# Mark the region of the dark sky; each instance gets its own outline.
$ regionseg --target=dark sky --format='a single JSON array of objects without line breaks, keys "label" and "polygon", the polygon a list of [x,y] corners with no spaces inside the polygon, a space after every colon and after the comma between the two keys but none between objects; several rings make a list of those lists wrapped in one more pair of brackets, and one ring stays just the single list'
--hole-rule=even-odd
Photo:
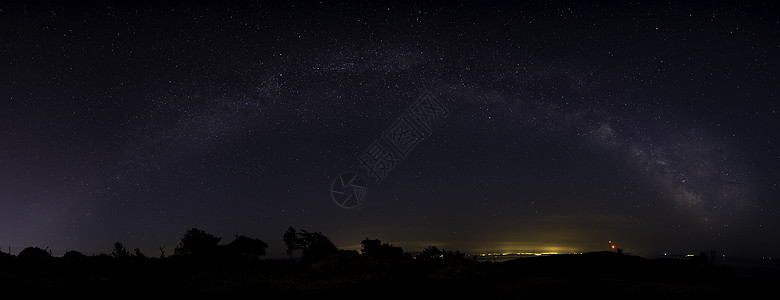
[{"label": "dark sky", "polygon": [[[415,252],[428,245],[476,253],[483,251],[589,251],[606,249],[608,239],[631,253],[693,253],[712,248],[729,255],[780,256],[780,189],[780,128],[778,120],[780,24],[775,4],[738,5],[644,4],[611,5],[574,3],[488,4],[477,2],[411,5],[301,2],[278,4],[119,4],[103,1],[86,4],[0,3],[0,249],[16,253],[27,245],[92,253],[109,252],[116,240],[155,256],[162,244],[170,254],[184,231],[195,226],[230,241],[236,233],[268,241],[270,257],[285,257],[281,238],[288,226],[322,232],[342,248],[355,248],[363,238],[377,238]],[[428,134],[377,183],[357,159],[428,91],[449,112],[432,122]],[[358,209],[339,208],[331,196],[332,183],[341,172],[354,172],[367,182],[367,197]]]}]

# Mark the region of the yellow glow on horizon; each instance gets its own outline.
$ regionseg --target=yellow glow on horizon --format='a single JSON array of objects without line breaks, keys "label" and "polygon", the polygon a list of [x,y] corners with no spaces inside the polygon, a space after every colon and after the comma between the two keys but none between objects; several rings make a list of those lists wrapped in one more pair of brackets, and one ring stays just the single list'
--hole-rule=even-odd
[{"label": "yellow glow on horizon", "polygon": [[547,255],[570,254],[583,254],[580,252],[563,252],[565,253],[557,252],[518,252],[514,253],[482,253],[478,255],[483,257],[488,256],[539,256]]},{"label": "yellow glow on horizon", "polygon": [[[553,245],[537,243],[517,242],[484,242],[482,247],[472,247],[473,251],[477,253],[510,253],[514,254],[521,253],[519,254],[532,253],[577,253],[582,252],[583,249],[576,247],[570,247],[558,245]],[[489,246],[493,245],[493,247]]]}]

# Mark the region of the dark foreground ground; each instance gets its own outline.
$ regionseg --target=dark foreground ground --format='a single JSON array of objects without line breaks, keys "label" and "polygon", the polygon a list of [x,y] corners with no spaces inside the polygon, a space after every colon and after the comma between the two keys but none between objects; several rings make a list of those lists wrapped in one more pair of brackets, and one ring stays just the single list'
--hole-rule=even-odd
[{"label": "dark foreground ground", "polygon": [[0,262],[0,288],[4,293],[17,292],[30,295],[47,294],[105,297],[152,296],[156,298],[165,296],[188,297],[192,296],[227,297],[234,296],[281,297],[400,298],[419,297],[528,299],[596,296],[606,298],[650,298],[745,299],[750,297],[775,294],[777,281],[737,276],[732,267],[715,263],[704,258],[687,260],[671,259],[651,259],[611,253],[589,253],[581,255],[560,255],[524,258],[498,263],[474,261],[466,258],[421,260],[408,258],[393,258],[337,257],[311,265],[282,261],[240,261],[208,260],[90,257],[73,260],[58,258],[32,262],[9,259]]}]

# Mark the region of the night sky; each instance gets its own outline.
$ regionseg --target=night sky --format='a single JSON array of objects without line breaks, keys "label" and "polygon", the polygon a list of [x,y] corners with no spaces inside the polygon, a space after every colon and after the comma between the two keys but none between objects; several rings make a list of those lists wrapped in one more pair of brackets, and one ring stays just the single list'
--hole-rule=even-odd
[{"label": "night sky", "polygon": [[[56,254],[73,249],[88,253],[110,252],[115,241],[157,257],[162,244],[170,255],[186,229],[197,227],[229,241],[237,234],[259,238],[269,243],[269,257],[285,257],[282,235],[289,226],[324,233],[340,248],[356,249],[363,238],[378,238],[413,253],[429,245],[471,253],[490,251],[606,251],[609,239],[629,253],[698,253],[705,248],[740,256],[780,256],[780,123],[779,106],[780,19],[776,5],[571,3],[489,4],[481,3],[396,5],[386,1],[372,4],[328,2],[212,4],[121,4],[103,1],[86,4],[0,3],[0,249],[16,254],[26,246],[49,247]],[[423,98],[442,105],[428,128],[378,182],[359,159],[378,141],[381,147],[399,120],[418,125],[411,110]],[[358,208],[341,208],[333,198],[332,186],[339,175],[352,172],[364,180],[366,196]]]}]

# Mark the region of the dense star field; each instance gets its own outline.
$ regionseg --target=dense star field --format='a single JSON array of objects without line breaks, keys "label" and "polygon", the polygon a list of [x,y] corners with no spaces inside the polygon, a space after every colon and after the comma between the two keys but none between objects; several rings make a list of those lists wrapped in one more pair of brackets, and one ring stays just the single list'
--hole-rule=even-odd
[{"label": "dense star field", "polygon": [[[609,240],[629,253],[694,253],[711,248],[729,256],[780,256],[780,188],[780,147],[778,119],[780,28],[776,4],[631,4],[561,3],[491,4],[476,2],[421,4],[309,2],[235,4],[121,3],[99,1],[86,3],[0,3],[0,250],[16,254],[27,246],[47,247],[57,254],[73,249],[88,253],[109,252],[116,241],[156,257],[162,244],[170,253],[186,230],[195,226],[228,240],[237,233],[267,241],[269,257],[286,257],[281,237],[289,226],[323,232],[341,249],[358,249],[363,238],[377,238],[414,252],[430,245],[472,253],[511,251],[577,252],[607,250]],[[441,105],[438,116],[405,155],[398,155],[379,182],[360,159],[399,124],[415,115],[410,109],[427,94]],[[343,173],[359,175],[365,189],[358,208],[342,208],[333,197],[334,182]]]}]

